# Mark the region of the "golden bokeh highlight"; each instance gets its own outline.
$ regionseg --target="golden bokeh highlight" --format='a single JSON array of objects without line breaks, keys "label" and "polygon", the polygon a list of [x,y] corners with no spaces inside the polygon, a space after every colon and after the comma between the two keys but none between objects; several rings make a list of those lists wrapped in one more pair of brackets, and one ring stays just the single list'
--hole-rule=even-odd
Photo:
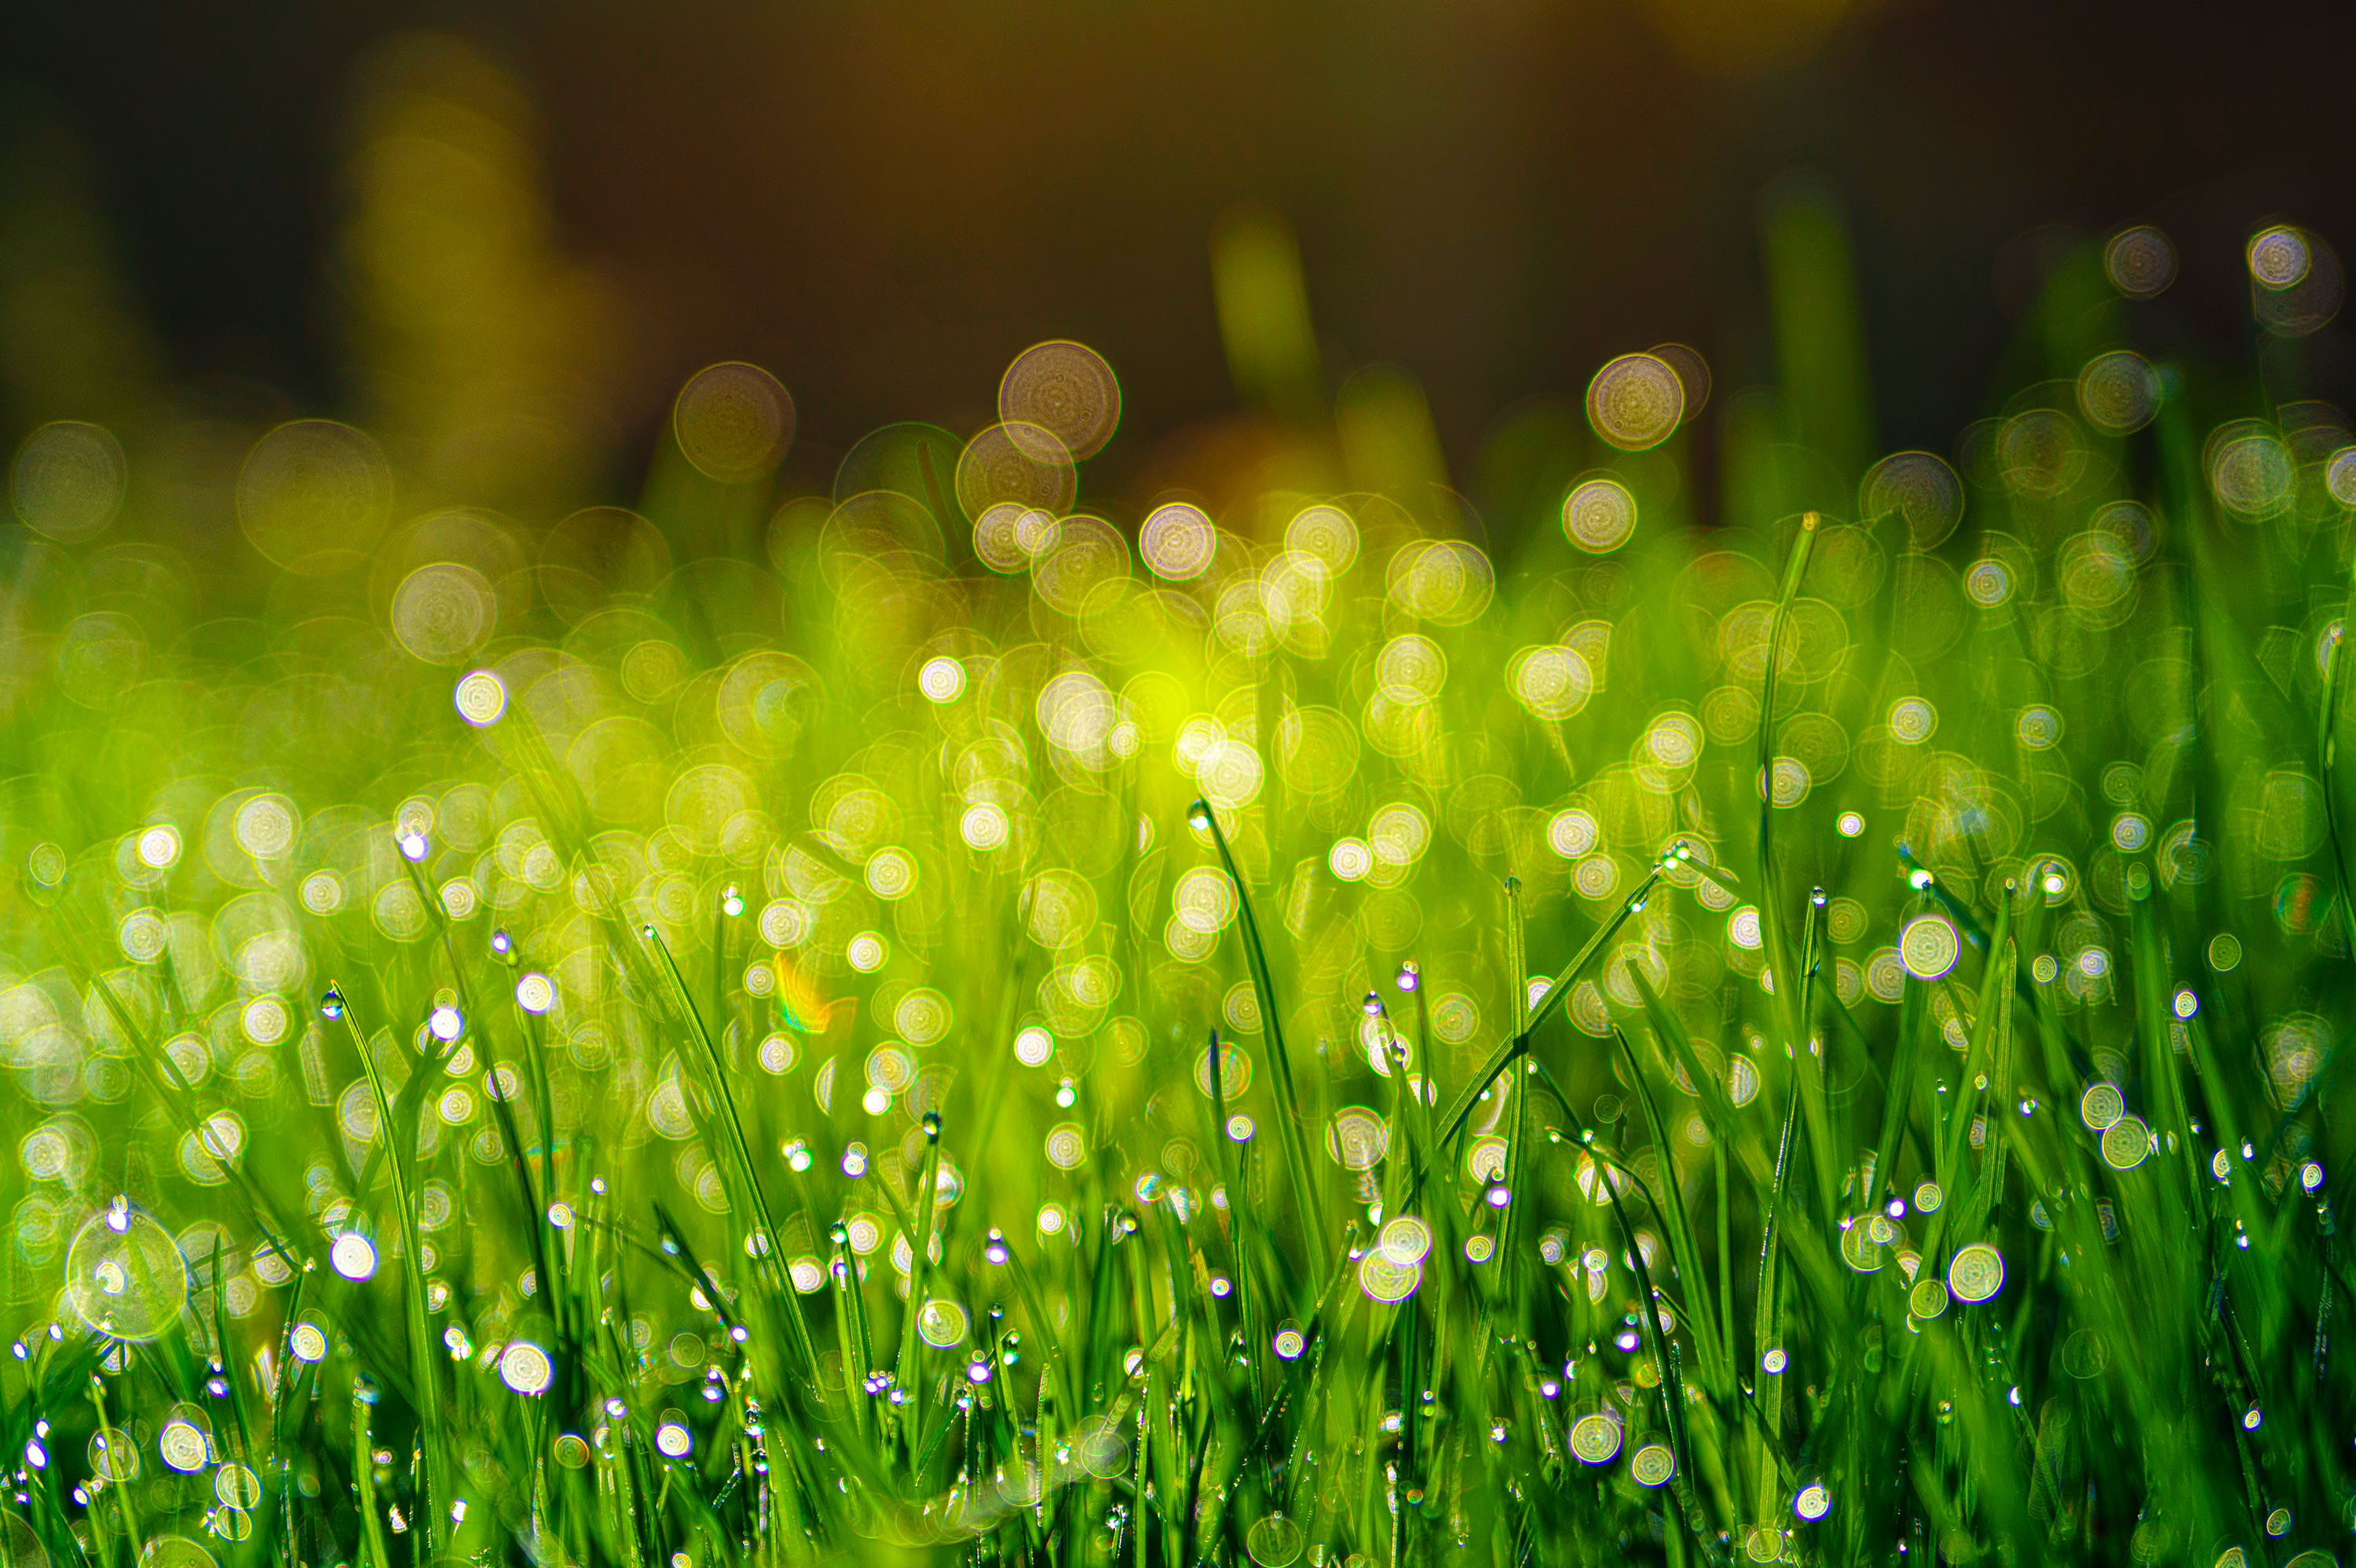
[{"label": "golden bokeh highlight", "polygon": [[1597,436],[1622,451],[1642,451],[1657,445],[1668,437],[1686,416],[1686,386],[1677,370],[1667,360],[1648,352],[1622,356],[1603,365],[1591,379],[1585,397],[1589,420]]},{"label": "golden bokeh highlight", "polygon": [[1036,424],[1009,421],[985,429],[966,444],[955,469],[956,495],[969,517],[975,517],[978,539],[982,517],[1001,505],[1022,509],[1019,515],[1040,513],[1052,519],[1068,508],[1077,490],[1071,452],[1052,430]]},{"label": "golden bokeh highlight", "polygon": [[1039,343],[1019,354],[1004,371],[998,391],[999,418],[1007,424],[1034,427],[1052,432],[1073,461],[1091,457],[1111,439],[1119,425],[1122,400],[1117,378],[1102,357],[1084,345],[1064,339]]},{"label": "golden bokeh highlight", "polygon": [[2108,279],[2120,293],[2135,299],[2149,299],[2163,292],[2175,278],[2178,266],[2175,247],[2163,231],[2150,225],[2136,225],[2121,229],[2105,243],[2103,260]]},{"label": "golden bokeh highlight", "polygon": [[1950,464],[1937,454],[1925,452],[1902,452],[1881,458],[1867,473],[1859,488],[1859,517],[1872,524],[1892,519],[1902,528],[1908,543],[1916,550],[1929,550],[1941,544],[1954,529],[1964,513],[1965,493],[1962,480]]},{"label": "golden bokeh highlight", "polygon": [[1562,528],[1568,539],[1581,550],[1605,555],[1622,547],[1633,537],[1640,513],[1635,496],[1623,483],[1607,475],[1582,479],[1566,494],[1560,510]]},{"label": "golden bokeh highlight", "polygon": [[774,376],[758,367],[740,361],[712,365],[696,373],[682,386],[672,409],[672,430],[681,453],[700,473],[724,483],[742,483],[765,476],[783,457],[795,436],[797,419],[792,399]]},{"label": "golden bokeh highlight", "polygon": [[255,443],[239,473],[235,493],[238,519],[249,542],[272,563],[304,576],[324,576],[344,571],[369,560],[389,519],[393,500],[392,475],[384,455],[371,438],[348,425],[323,420],[301,420],[280,425]]},{"label": "golden bokeh highlight", "polygon": [[78,421],[59,421],[36,427],[20,443],[7,472],[7,496],[16,517],[36,533],[60,543],[77,543],[107,530],[122,508],[129,483],[128,460],[118,439],[103,426]]}]

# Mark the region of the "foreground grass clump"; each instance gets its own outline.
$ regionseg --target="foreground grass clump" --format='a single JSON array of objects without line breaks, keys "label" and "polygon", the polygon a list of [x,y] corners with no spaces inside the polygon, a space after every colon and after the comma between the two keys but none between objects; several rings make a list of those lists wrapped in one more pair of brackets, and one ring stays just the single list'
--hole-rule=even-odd
[{"label": "foreground grass clump", "polygon": [[[22,1456],[5,1523],[11,1563],[792,1563],[851,1552],[1111,1564],[1823,1561],[2322,1563],[2350,1531],[2344,1128],[2332,1121],[2352,934],[2336,746],[2356,453],[2320,404],[2204,404],[2112,340],[2093,342],[1942,457],[1898,453],[1851,479],[1751,402],[1726,411],[1718,519],[1697,515],[1674,355],[1607,367],[1581,427],[1541,411],[1496,438],[1472,502],[1418,476],[1396,386],[1362,381],[1325,488],[1227,504],[1164,495],[1115,526],[1077,508],[1076,461],[1111,432],[1109,372],[1056,345],[1009,373],[1017,420],[973,436],[894,426],[852,450],[830,495],[770,497],[781,420],[766,378],[724,366],[691,383],[645,515],[597,508],[541,529],[443,507],[375,542],[352,521],[396,481],[366,436],[320,421],[262,433],[237,483],[246,536],[293,575],[250,615],[215,619],[160,549],[13,541],[5,975],[14,1217],[1,1451]],[[70,539],[107,451],[91,427],[55,425],[18,456],[27,521]]]}]

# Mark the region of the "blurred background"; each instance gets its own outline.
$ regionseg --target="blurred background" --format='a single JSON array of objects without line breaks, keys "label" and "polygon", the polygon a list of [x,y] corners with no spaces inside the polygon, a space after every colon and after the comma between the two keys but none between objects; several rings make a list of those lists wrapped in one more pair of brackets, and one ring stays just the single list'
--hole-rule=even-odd
[{"label": "blurred background", "polygon": [[[259,429],[307,413],[363,423],[433,492],[542,524],[577,504],[638,497],[681,381],[715,359],[755,360],[791,389],[800,423],[784,482],[823,488],[848,446],[887,421],[927,419],[965,433],[991,421],[1002,368],[1041,338],[1083,339],[1117,368],[1125,398],[1120,436],[1088,468],[1089,492],[1132,502],[1250,448],[1214,291],[1214,235],[1297,249],[1322,390],[1374,364],[1403,366],[1422,383],[1443,463],[1460,475],[1516,407],[1578,394],[1607,357],[1671,340],[1698,347],[1718,388],[1697,441],[1737,389],[1780,379],[1762,215],[1791,192],[1854,267],[1803,266],[1810,285],[1853,293],[1867,406],[1850,411],[1856,451],[1952,447],[1993,386],[2051,259],[2132,221],[2173,238],[2180,271],[2136,325],[2148,352],[2247,365],[2255,341],[2244,241],[2271,219],[2344,246],[2352,229],[2345,80],[2356,53],[2356,9],[2323,4],[2048,6],[1993,0],[1473,0],[1468,4],[918,0],[894,5],[258,4],[8,6],[0,36],[0,442],[61,416],[146,430],[134,483],[172,487],[185,525],[216,506],[230,546],[228,481]],[[2355,370],[2337,324],[2302,334],[2271,395],[2342,397]]]}]

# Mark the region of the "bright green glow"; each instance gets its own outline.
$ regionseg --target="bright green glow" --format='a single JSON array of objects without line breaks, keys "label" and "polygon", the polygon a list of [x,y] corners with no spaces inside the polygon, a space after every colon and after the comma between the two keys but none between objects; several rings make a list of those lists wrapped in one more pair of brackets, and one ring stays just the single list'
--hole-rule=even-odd
[{"label": "bright green glow", "polygon": [[[2350,935],[2337,747],[2351,438],[2312,403],[2194,423],[2181,377],[2048,301],[2032,385],[1950,453],[1874,453],[1844,240],[1817,196],[1783,187],[1768,208],[1783,400],[1736,390],[1699,426],[1697,362],[1630,355],[1579,405],[1512,421],[1451,490],[1422,391],[1401,372],[1360,372],[1324,407],[1297,253],[1270,219],[1222,229],[1217,298],[1238,385],[1289,420],[1266,494],[1096,496],[1084,463],[1120,428],[1112,367],[1059,338],[1023,351],[982,430],[888,426],[819,482],[793,477],[794,402],[766,370],[725,361],[690,380],[636,510],[455,507],[451,410],[256,425],[204,526],[155,500],[174,447],[138,425],[37,424],[12,464],[5,723],[21,763],[0,819],[16,1375],[0,1392],[45,1499],[0,1522],[8,1553],[69,1562],[68,1528],[193,1568],[196,1538],[388,1567],[412,1537],[460,1554],[507,1551],[521,1531],[573,1560],[817,1559],[879,1531],[1012,1563],[1041,1537],[1071,1561],[1440,1562],[1471,1538],[1574,1562],[1613,1541],[1856,1562],[1995,1551],[2052,1562],[2215,1552],[2330,1523],[2350,1381],[2312,1304],[2335,1301],[2333,1087]],[[255,553],[219,579],[187,542],[230,519]],[[2147,234],[2103,262],[2129,294],[2157,277]],[[2100,281],[2091,249],[2055,287]]]}]

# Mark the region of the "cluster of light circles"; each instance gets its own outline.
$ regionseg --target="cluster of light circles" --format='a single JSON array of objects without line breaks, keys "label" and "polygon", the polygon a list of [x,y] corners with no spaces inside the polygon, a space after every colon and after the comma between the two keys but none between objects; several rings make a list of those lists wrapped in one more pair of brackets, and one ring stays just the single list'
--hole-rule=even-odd
[{"label": "cluster of light circles", "polygon": [[[252,441],[229,501],[248,542],[336,614],[273,605],[259,631],[209,626],[181,647],[106,620],[112,557],[42,626],[44,671],[136,657],[177,703],[217,681],[222,734],[284,763],[267,773],[199,735],[188,761],[143,758],[97,841],[45,825],[16,850],[27,908],[92,909],[126,1025],[82,982],[9,975],[0,1012],[27,1114],[13,1240],[75,1325],[133,1349],[223,1310],[247,1321],[305,1291],[283,1339],[288,1364],[333,1371],[372,1352],[359,1322],[421,1275],[444,1292],[481,1256],[511,1311],[458,1356],[488,1392],[543,1403],[573,1375],[519,1252],[476,1231],[486,1182],[556,1170],[546,1221],[574,1245],[624,1204],[659,1195],[729,1269],[772,1264],[820,1313],[875,1267],[877,1303],[971,1397],[1012,1387],[989,1271],[1035,1247],[1084,1261],[1107,1237],[1209,1236],[1294,1204],[1290,1167],[1361,1223],[1333,1278],[1383,1323],[1422,1323],[1519,1246],[1568,1271],[1570,1307],[1622,1310],[1613,1200],[1645,1209],[1623,1158],[1577,1143],[1537,1093],[1472,1099],[1460,1157],[1428,1165],[1423,1128],[1528,1009],[1556,997],[1582,1046],[1627,1037],[1661,1117],[1656,1142],[1623,1078],[1593,1125],[1646,1180],[1711,1168],[1792,1102],[1776,1020],[1809,931],[1828,1061],[1915,1019],[1942,1064],[1984,1034],[1994,910],[2038,916],[2020,987],[2075,1029],[2136,999],[2137,910],[2258,859],[2250,904],[2293,946],[2209,930],[2170,938],[2169,1047],[2213,1049],[2210,987],[2276,978],[2334,936],[2319,772],[2271,762],[2196,819],[2169,792],[2197,688],[2191,656],[2145,632],[2190,524],[2120,478],[2180,389],[2164,364],[2106,346],[2005,407],[1952,452],[1888,454],[1851,488],[1779,448],[1817,517],[1805,571],[1783,592],[1794,513],[1697,533],[1674,473],[1708,368],[1674,344],[1611,360],[1587,388],[1588,434],[1531,488],[1544,536],[1511,557],[1461,496],[1159,490],[1130,509],[1097,499],[1086,468],[1120,435],[1120,388],[1100,355],[1055,340],[1016,357],[980,430],[890,427],[845,455],[831,492],[787,499],[747,559],[713,571],[669,513],[592,507],[542,528],[461,507],[407,517],[388,446],[332,421],[282,423]],[[1988,1149],[2066,1135],[2099,1158],[2105,1232],[2132,1236],[2138,1196],[2179,1157],[2151,1084],[2099,1052],[2055,1117],[2016,1076],[1954,1126],[1963,1170],[1902,1168],[1841,1226],[1841,1261],[1931,1336],[1965,1328],[2055,1209],[1976,1201]],[[2213,429],[2186,469],[2237,549],[2332,539],[2356,504],[2356,437],[2323,411],[2286,409]],[[732,362],[699,371],[672,405],[666,482],[740,510],[796,455],[793,400],[766,371]],[[9,503],[40,551],[102,540],[138,502],[139,443],[66,421],[35,428],[9,469]],[[1557,1446],[1648,1488],[1680,1479],[1643,1395],[1659,1369],[1635,1320],[1605,1338],[1627,1390],[1555,1383]],[[155,1025],[156,1055],[198,1104],[138,1179],[223,1214],[176,1237],[134,1202],[92,1210],[140,1104],[130,1037]],[[2308,319],[2337,264],[2308,230],[2269,225],[2243,258],[2272,332]],[[2303,1105],[2330,1061],[2328,1020],[2300,1012],[2258,1020],[2256,1070],[2272,1115]],[[2319,697],[2340,667],[2339,606],[2299,603],[2258,653],[2276,685]],[[724,1122],[727,1094],[755,1107],[745,1157],[844,1221],[755,1234]],[[1011,1192],[1017,1236],[975,1264],[956,1231],[919,1263],[915,1216]],[[2216,1181],[2325,1192],[2321,1150],[2286,1144],[2279,1159],[2201,1148]],[[693,1377],[731,1363],[709,1299],[648,1339],[649,1364]],[[2104,273],[2130,299],[2167,289],[2178,261],[2164,235],[2136,228],[2104,248]],[[229,1216],[251,1180],[283,1182],[317,1233],[282,1250]],[[1815,918],[1745,859],[1762,807],[1774,838],[1825,867]],[[169,1412],[146,1458],[189,1476],[221,1467],[214,1416]],[[1751,1542],[1784,1551],[1836,1499],[1803,1468]],[[359,1188],[395,1143],[418,1173],[415,1241]],[[1484,906],[1514,877],[1531,920],[1526,971],[1510,976]],[[1239,1316],[1239,1357],[1312,1358],[1312,1328]],[[1209,1312],[1268,1309],[1244,1269],[1202,1244]],[[1262,1568],[1307,1555],[1302,1526],[1270,1511],[1245,1532]],[[639,1442],[693,1460],[703,1427],[653,1408]],[[1132,1457],[1108,1426],[1069,1429],[1081,1468]],[[1539,944],[1618,922],[1584,972]],[[367,1072],[431,1061],[440,1077],[409,1102]],[[1788,1381],[1815,1351],[1797,1335],[1756,1363]],[[612,1451],[566,1433],[551,1449],[570,1467]],[[672,965],[712,1039],[668,1009]],[[286,1128],[280,1106],[316,1109],[323,1145]],[[570,1158],[605,1133],[594,1190]],[[1691,1032],[1691,1060],[1655,1039],[1671,1018]],[[1001,1144],[960,1146],[981,1104]],[[1264,993],[1253,947],[1287,950]]]}]

